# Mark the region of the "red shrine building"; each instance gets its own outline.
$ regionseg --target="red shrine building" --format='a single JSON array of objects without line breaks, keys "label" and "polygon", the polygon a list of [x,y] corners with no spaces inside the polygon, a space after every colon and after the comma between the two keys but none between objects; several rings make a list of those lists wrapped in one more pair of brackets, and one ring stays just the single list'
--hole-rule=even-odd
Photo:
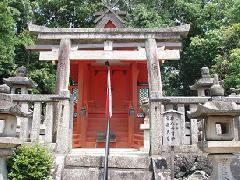
[{"label": "red shrine building", "polygon": [[[143,132],[140,128],[140,126],[143,122],[143,117],[137,117],[137,113],[141,112],[140,105],[141,98],[148,96],[148,83],[147,66],[146,61],[136,61],[120,60],[113,62],[109,58],[111,75],[112,100],[113,115],[111,119],[111,124],[110,133],[112,137],[110,139],[110,146],[118,148],[128,148],[133,147],[137,148],[143,146]],[[107,70],[104,64],[106,60],[93,60],[80,61],[71,61],[71,65],[70,78],[72,82],[70,89],[75,98],[76,102],[74,109],[75,111],[73,135],[73,147],[104,147],[105,142],[99,136],[105,132],[107,123],[107,119],[105,115],[106,90],[107,86]],[[124,22],[122,18],[125,14],[124,12],[116,12],[111,9],[108,9],[104,12],[96,13],[96,28],[124,28]],[[115,47],[110,41],[109,50],[120,51],[134,51],[138,47],[127,47],[128,45],[121,44]],[[89,50],[104,50],[104,47],[91,44],[87,47],[83,47],[82,49]]]},{"label": "red shrine building", "polygon": [[[166,60],[176,60],[180,59],[181,37],[187,35],[189,27],[184,25],[179,27],[154,29],[125,28],[124,21],[125,12],[114,10],[108,7],[106,10],[95,14],[96,18],[96,28],[49,28],[33,25],[29,25],[29,30],[38,36],[39,44],[29,48],[40,51],[40,60],[54,61],[58,60],[59,73],[57,76],[60,78],[64,70],[61,71],[61,65],[71,69],[70,72],[65,74],[70,78],[69,83],[56,80],[58,84],[67,83],[68,87],[74,98],[73,135],[73,147],[78,148],[103,148],[105,143],[104,134],[106,129],[107,121],[105,114],[106,91],[107,85],[107,70],[104,63],[108,61],[110,65],[111,76],[112,102],[113,115],[111,119],[110,138],[110,147],[121,148],[139,148],[143,146],[144,139],[143,130],[140,129],[140,125],[143,124],[143,114],[140,106],[143,99],[149,96],[149,77],[154,76],[161,77],[159,65]],[[162,82],[153,78],[151,81],[156,90],[152,89],[152,92],[161,92]],[[69,67],[65,63],[60,64],[60,54],[68,53],[70,62]],[[61,42],[59,48],[59,40],[66,39],[71,39],[71,45],[61,48]],[[156,55],[150,53],[152,52],[151,44],[146,51],[146,40],[149,40],[155,45]],[[150,59],[155,59],[159,64],[153,63],[148,65],[147,57]],[[148,69],[150,66],[153,70],[152,74]]]}]

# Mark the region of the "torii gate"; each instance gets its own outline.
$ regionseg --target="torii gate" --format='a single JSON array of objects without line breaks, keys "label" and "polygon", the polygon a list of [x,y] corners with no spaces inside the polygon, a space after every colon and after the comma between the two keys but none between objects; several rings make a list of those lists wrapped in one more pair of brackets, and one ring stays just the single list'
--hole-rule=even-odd
[{"label": "torii gate", "polygon": [[[101,63],[107,61],[114,64],[127,62],[129,63],[133,63],[132,68],[136,67],[137,62],[147,62],[148,77],[148,81],[150,98],[160,98],[162,95],[162,88],[161,75],[159,63],[168,60],[179,60],[180,58],[181,38],[186,36],[190,28],[190,25],[183,25],[174,27],[162,28],[79,28],[49,28],[32,24],[29,24],[29,31],[38,36],[39,45],[27,47],[29,49],[40,51],[39,60],[58,61],[57,73],[56,90],[57,95],[64,90],[68,90],[69,86],[70,67],[71,63],[91,61]],[[163,126],[161,112],[161,104],[158,102],[150,102],[150,133],[151,155],[161,154]],[[132,142],[132,138],[131,129],[134,125],[134,120],[130,120],[129,131],[130,135],[129,142]],[[134,85],[132,90],[134,95],[136,97],[137,85]],[[81,107],[80,105],[78,108],[78,113],[80,113]],[[132,102],[136,104],[133,107],[137,106],[136,102]],[[135,78],[135,84],[138,82]],[[86,131],[86,129],[81,129],[82,131]]]}]

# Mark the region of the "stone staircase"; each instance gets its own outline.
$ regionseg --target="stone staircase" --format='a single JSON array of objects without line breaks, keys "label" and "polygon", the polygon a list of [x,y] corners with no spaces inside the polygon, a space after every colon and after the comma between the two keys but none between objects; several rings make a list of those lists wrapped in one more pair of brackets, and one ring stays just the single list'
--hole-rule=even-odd
[{"label": "stone staircase", "polygon": [[[153,173],[151,170],[151,158],[146,154],[135,149],[110,149],[109,164],[109,180],[151,180],[153,177]],[[83,150],[73,150],[73,152],[65,157],[65,163],[62,178],[64,180],[102,180],[103,176],[104,154],[104,149],[85,149]]]}]

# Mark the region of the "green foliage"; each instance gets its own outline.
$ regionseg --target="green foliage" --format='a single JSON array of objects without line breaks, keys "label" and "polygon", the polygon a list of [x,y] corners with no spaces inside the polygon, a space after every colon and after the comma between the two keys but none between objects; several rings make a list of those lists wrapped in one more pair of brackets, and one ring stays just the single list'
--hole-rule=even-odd
[{"label": "green foliage", "polygon": [[[36,89],[34,89],[34,93],[41,93],[46,94],[50,92],[54,92],[55,90],[56,72],[56,71],[53,65],[49,66],[47,66],[46,63],[41,63],[44,65],[39,69],[35,69],[30,71],[28,75],[35,83],[36,81],[38,85]],[[44,67],[45,64],[46,66]]]},{"label": "green foliage", "polygon": [[200,68],[203,66],[207,66],[211,67],[215,63],[214,59],[221,51],[225,46],[222,42],[222,35],[220,29],[224,29],[224,27],[229,26],[235,17],[231,16],[231,13],[237,2],[236,0],[229,0],[231,1],[224,0],[218,1],[212,0],[214,1],[201,1],[203,2],[194,1],[195,4],[198,4],[198,18],[194,18],[189,22],[187,22],[191,24],[191,30],[188,37],[184,42],[183,50],[181,55],[180,68],[180,81],[182,82],[183,88],[180,94],[188,95],[192,93],[189,88],[189,85],[192,85],[196,79],[200,78]]},{"label": "green foliage", "polygon": [[12,70],[13,71],[15,67],[14,62],[14,54],[15,46],[14,48],[15,42],[14,31],[14,20],[12,16],[12,10],[8,5],[7,1],[2,1],[4,2],[0,2],[0,77],[6,77],[12,74]]},{"label": "green foliage", "polygon": [[[0,55],[0,80],[4,77],[6,77],[14,74],[16,67],[24,66],[27,67],[29,72],[28,75],[38,86],[33,92],[36,93],[54,93],[55,72],[56,66],[50,63],[44,62],[40,62],[36,53],[27,52],[25,48],[26,45],[30,45],[35,43],[35,39],[29,32],[26,28],[28,23],[32,21],[34,14],[34,7],[35,1],[23,0],[19,1],[15,0],[9,0],[8,3],[5,3],[5,9],[9,10],[10,13],[5,12],[1,11],[4,16],[9,18],[4,21],[0,19],[0,25],[9,25],[5,21],[12,23],[5,29],[6,34],[0,34],[0,46],[1,48],[1,42],[4,42],[3,46],[0,50],[4,51],[4,57]],[[7,37],[7,33],[9,34]]]},{"label": "green foliage", "polygon": [[220,78],[224,80],[224,85],[226,89],[228,89],[232,87],[236,88],[240,88],[240,70],[239,72],[240,66],[240,22],[239,24],[235,24],[232,26],[223,30],[220,30],[222,35],[222,41],[219,47],[221,47],[221,52],[215,56],[214,60],[214,64],[212,67],[212,71],[218,74]]},{"label": "green foliage", "polygon": [[185,50],[183,56],[185,59],[180,61],[181,70],[180,73],[181,82],[183,83],[183,87],[185,87],[186,88],[182,90],[184,91],[181,93],[186,95],[191,93],[189,90],[188,86],[194,84],[194,81],[198,79],[200,76],[200,71],[201,67],[206,66],[212,66],[214,63],[214,59],[219,52],[220,54],[220,46],[222,39],[222,37],[219,31],[217,31],[213,30],[206,33],[205,38],[198,36],[191,38],[191,42],[189,46],[190,47],[185,48]]},{"label": "green foliage", "polygon": [[[189,87],[194,81],[200,77],[200,68],[203,66],[212,66],[212,72],[221,72],[221,78],[225,80],[225,85],[228,89],[231,85],[239,88],[239,83],[237,75],[237,70],[233,70],[233,66],[237,67],[238,58],[239,38],[240,34],[236,24],[240,23],[240,1],[238,0],[170,0],[119,0],[117,7],[121,10],[127,11],[126,25],[132,27],[152,28],[157,27],[175,26],[175,22],[182,24],[190,23],[191,29],[187,38],[183,39],[183,48],[180,62],[171,62],[164,64],[163,77],[163,83],[166,94],[173,95],[187,95],[191,94]],[[26,66],[29,71],[29,76],[39,85],[35,93],[54,93],[56,66],[50,63],[44,62],[40,62],[36,53],[27,52],[24,45],[34,44],[35,40],[33,36],[28,33],[27,27],[27,23],[31,22],[48,27],[94,27],[94,13],[104,9],[102,2],[97,0],[3,0],[0,5],[0,83],[2,78],[7,76],[12,75],[17,66]],[[170,69],[176,69],[173,71],[167,71]],[[226,65],[222,68],[225,63]]]},{"label": "green foliage", "polygon": [[174,23],[167,18],[166,14],[161,14],[163,15],[158,14],[158,12],[152,8],[149,7],[144,4],[138,4],[128,16],[127,18],[128,26],[134,27],[145,28],[149,28],[164,27],[168,26]]},{"label": "green foliage", "polygon": [[63,0],[39,0],[37,1],[33,1],[32,3],[34,14],[35,23],[37,24],[44,25],[50,27],[89,27],[94,26],[93,19],[94,21],[94,13],[103,6],[102,5],[98,0]]},{"label": "green foliage", "polygon": [[49,152],[47,152],[45,148],[44,148],[39,145],[34,145],[30,146],[24,145],[20,147],[19,147],[8,160],[8,175],[9,179],[14,180],[48,180],[49,178],[51,167],[52,169],[53,162],[52,158]]}]

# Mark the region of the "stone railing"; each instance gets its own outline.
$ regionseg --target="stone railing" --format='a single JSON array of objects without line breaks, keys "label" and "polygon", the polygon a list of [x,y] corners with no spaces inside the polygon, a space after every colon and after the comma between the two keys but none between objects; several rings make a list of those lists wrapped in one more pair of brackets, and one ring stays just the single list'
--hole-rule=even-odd
[{"label": "stone railing", "polygon": [[22,112],[29,113],[33,114],[28,118],[18,118],[18,127],[22,127],[17,129],[18,130],[19,138],[25,143],[33,143],[37,142],[42,143],[47,146],[52,150],[56,152],[62,153],[66,153],[71,149],[72,143],[72,120],[73,116],[72,109],[72,101],[67,90],[66,92],[61,93],[61,95],[39,95],[17,94],[11,94],[11,97],[14,103],[20,105]]},{"label": "stone railing", "polygon": [[[174,110],[180,113],[181,113],[181,115],[179,127],[181,130],[181,137],[179,137],[181,140],[181,144],[178,150],[178,147],[176,147],[176,151],[195,151],[196,149],[197,142],[203,140],[202,132],[202,124],[196,119],[189,119],[187,116],[187,111],[192,111],[196,108],[198,104],[202,104],[208,101],[211,97],[199,97],[195,96],[189,97],[179,97],[175,96],[175,97],[152,98],[151,102],[161,102],[163,106],[163,113],[169,111]],[[235,102],[240,105],[240,96],[236,96],[234,97],[226,97],[226,100]],[[165,145],[163,140],[163,151],[168,151],[169,147]],[[235,122],[235,126],[236,128],[240,128],[239,124],[239,120],[238,118]],[[239,140],[239,135],[236,130],[235,136],[235,140]],[[164,137],[165,136],[163,132],[163,139]],[[164,125],[164,121],[163,124]],[[164,126],[163,127],[164,130]]]}]

